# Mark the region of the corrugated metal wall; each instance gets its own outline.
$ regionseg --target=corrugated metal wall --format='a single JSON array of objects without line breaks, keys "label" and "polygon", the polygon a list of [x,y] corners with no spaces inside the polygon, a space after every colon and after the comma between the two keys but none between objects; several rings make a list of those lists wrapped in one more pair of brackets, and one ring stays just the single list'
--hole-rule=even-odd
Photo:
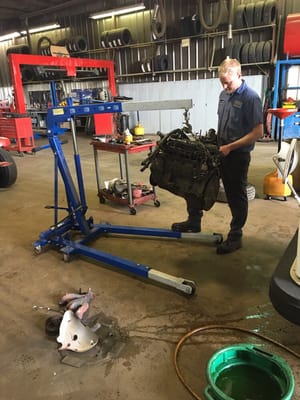
[{"label": "corrugated metal wall", "polygon": [[[120,87],[120,94],[126,96],[132,96],[135,101],[144,100],[154,101],[163,100],[167,101],[171,99],[193,99],[193,106],[190,112],[190,122],[195,132],[205,134],[210,128],[217,129],[217,109],[218,99],[221,88],[219,79],[214,79],[205,79],[185,81],[145,83],[135,84],[122,84]],[[184,110],[159,110],[155,111],[139,111],[140,122],[145,127],[145,133],[153,133],[160,131],[165,133],[182,126],[184,119],[183,114]],[[263,75],[254,75],[245,77],[246,82],[263,98],[266,85],[266,77]],[[129,116],[130,129],[137,124],[137,113],[131,112]]]}]

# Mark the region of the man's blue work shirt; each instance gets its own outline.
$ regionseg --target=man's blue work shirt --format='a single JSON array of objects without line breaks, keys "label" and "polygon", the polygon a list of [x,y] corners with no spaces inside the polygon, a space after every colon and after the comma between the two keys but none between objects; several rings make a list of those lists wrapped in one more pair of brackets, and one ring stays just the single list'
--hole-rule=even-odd
[{"label": "man's blue work shirt", "polygon": [[[249,133],[253,129],[255,125],[263,123],[262,104],[261,100],[257,93],[249,87],[243,79],[242,85],[232,94],[228,94],[224,89],[220,94],[219,98],[218,113],[219,122],[218,123],[218,136],[220,145],[227,144],[233,142]],[[254,144],[237,149],[236,151],[240,151],[244,152],[253,150]]]}]

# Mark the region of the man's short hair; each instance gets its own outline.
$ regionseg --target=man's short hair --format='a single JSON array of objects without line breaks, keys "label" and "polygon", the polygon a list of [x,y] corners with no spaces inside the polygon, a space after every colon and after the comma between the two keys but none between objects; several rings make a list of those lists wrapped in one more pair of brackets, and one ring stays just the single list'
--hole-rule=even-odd
[{"label": "man's short hair", "polygon": [[236,59],[227,58],[223,60],[218,69],[219,76],[224,75],[231,75],[234,73],[242,74],[241,73],[241,66],[240,62]]}]

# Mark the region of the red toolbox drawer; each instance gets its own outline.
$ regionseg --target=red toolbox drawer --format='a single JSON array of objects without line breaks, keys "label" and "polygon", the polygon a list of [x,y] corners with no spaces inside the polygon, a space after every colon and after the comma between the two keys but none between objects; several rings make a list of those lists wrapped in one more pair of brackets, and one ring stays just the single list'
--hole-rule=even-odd
[{"label": "red toolbox drawer", "polygon": [[34,142],[32,126],[32,122],[30,117],[18,118],[12,118],[0,117],[0,136],[3,136],[9,138],[11,142],[11,150],[15,150],[19,152],[31,151],[34,147]]}]

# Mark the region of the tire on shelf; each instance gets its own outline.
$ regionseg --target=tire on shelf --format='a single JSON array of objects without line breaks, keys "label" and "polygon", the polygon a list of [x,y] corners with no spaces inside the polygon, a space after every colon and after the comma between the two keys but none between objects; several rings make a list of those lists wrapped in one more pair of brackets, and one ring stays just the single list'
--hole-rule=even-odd
[{"label": "tire on shelf", "polygon": [[250,43],[248,51],[248,63],[255,63],[257,62],[256,57],[256,52],[257,42],[253,42],[251,43]]},{"label": "tire on shelf", "polygon": [[256,59],[257,63],[263,62],[263,50],[265,43],[263,40],[262,42],[258,42],[256,48]]},{"label": "tire on shelf", "polygon": [[104,32],[101,37],[105,37],[105,41],[107,44],[106,48],[107,47],[116,47],[125,45],[129,45],[132,41],[132,36],[130,30],[126,28],[119,28],[117,29],[116,29]]},{"label": "tire on shelf", "polygon": [[142,61],[136,61],[131,64],[130,71],[132,73],[141,73],[143,72]]},{"label": "tire on shelf", "polygon": [[121,33],[120,38],[122,45],[129,45],[132,41],[132,36],[130,30],[126,28],[122,29]]},{"label": "tire on shelf", "polygon": [[82,36],[76,36],[74,37],[61,39],[55,44],[58,46],[65,46],[69,53],[82,52],[87,51],[88,47],[86,38]]},{"label": "tire on shelf", "polygon": [[6,55],[14,53],[21,54],[31,54],[30,47],[27,45],[23,45],[23,44],[21,45],[16,45],[8,48],[6,52]]},{"label": "tire on shelf", "polygon": [[180,35],[184,37],[189,36],[191,36],[195,34],[193,31],[193,27],[192,16],[181,16],[179,21],[179,25]]},{"label": "tire on shelf", "polygon": [[246,27],[250,27],[254,26],[254,3],[247,3],[245,7],[245,25]]},{"label": "tire on shelf", "polygon": [[27,66],[23,66],[21,69],[22,80],[25,82],[36,80],[38,76],[37,70],[35,67]]},{"label": "tire on shelf", "polygon": [[254,6],[254,26],[262,26],[263,24],[263,14],[265,1],[258,1]]},{"label": "tire on shelf", "polygon": [[184,16],[180,17],[179,24],[179,26],[180,36],[191,36],[200,34],[202,31],[199,15],[195,14],[194,15]]},{"label": "tire on shelf", "polygon": [[244,44],[241,50],[241,63],[244,64],[248,64],[248,55],[249,51],[250,43],[245,43],[247,44]]},{"label": "tire on shelf", "polygon": [[224,48],[219,48],[221,49],[216,49],[214,53],[213,61],[213,65],[215,66],[219,66],[221,63],[226,57],[226,49]]},{"label": "tire on shelf", "polygon": [[156,55],[154,59],[154,70],[157,71],[165,71],[169,69],[169,59],[168,55]]},{"label": "tire on shelf", "polygon": [[112,47],[118,47],[122,45],[122,42],[120,38],[120,32],[118,31],[111,31],[109,34],[109,42],[110,42]]},{"label": "tire on shelf", "polygon": [[70,39],[70,41],[71,45],[74,50],[74,52],[84,52],[88,50],[88,45],[87,40],[85,37],[81,36],[76,36]]},{"label": "tire on shelf", "polygon": [[272,50],[272,41],[270,40],[264,42],[263,51],[263,62],[269,62],[271,60]]},{"label": "tire on shelf", "polygon": [[149,58],[147,58],[143,60],[141,65],[142,69],[142,72],[152,72],[152,60]]},{"label": "tire on shelf", "polygon": [[202,33],[202,29],[200,21],[199,15],[195,14],[191,16],[192,26],[192,34],[194,35],[198,35],[198,34]]},{"label": "tire on shelf", "polygon": [[106,31],[102,33],[100,37],[100,42],[102,47],[105,48],[109,47],[108,40],[108,31]]},{"label": "tire on shelf", "polygon": [[276,21],[277,13],[277,2],[274,0],[266,0],[264,4],[263,13],[263,24],[265,25],[269,25],[275,22]]},{"label": "tire on shelf", "polygon": [[237,29],[241,29],[245,27],[245,4],[241,4],[236,7],[234,17],[234,27]]},{"label": "tire on shelf", "polygon": [[233,45],[232,50],[232,58],[234,58],[238,60],[239,61],[241,61],[241,52],[243,45],[242,43],[237,43]]}]

